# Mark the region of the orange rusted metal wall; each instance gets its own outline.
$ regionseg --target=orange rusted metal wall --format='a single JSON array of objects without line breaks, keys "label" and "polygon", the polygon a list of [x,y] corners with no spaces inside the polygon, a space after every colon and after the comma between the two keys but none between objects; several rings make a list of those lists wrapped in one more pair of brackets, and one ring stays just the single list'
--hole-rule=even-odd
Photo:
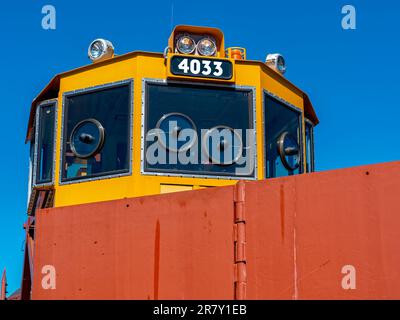
[{"label": "orange rusted metal wall", "polygon": [[[76,206],[42,210],[37,215],[36,244],[34,264],[35,273],[32,295],[33,299],[193,299],[233,299],[233,251],[232,246],[233,218],[232,189],[219,189],[213,188],[197,193],[186,192]],[[44,265],[53,265],[56,270],[56,289],[43,290],[41,284],[42,276],[40,271]]]},{"label": "orange rusted metal wall", "polygon": [[[254,182],[248,182],[233,186],[51,209],[40,210],[37,214],[32,299],[298,299],[400,299],[400,201],[400,162],[347,169]],[[41,282],[44,276],[41,272],[44,265],[53,265],[56,271],[56,289],[43,289]],[[354,288],[344,289],[342,283],[346,275],[342,271],[343,267],[351,265],[354,270]]]},{"label": "orange rusted metal wall", "polygon": [[[400,299],[400,166],[400,162],[386,164],[331,171],[313,174],[278,179],[257,183],[250,183],[246,185],[247,284],[247,299]],[[342,274],[342,268],[348,265],[353,266],[355,271],[355,289],[343,289],[342,282],[348,272]]]}]

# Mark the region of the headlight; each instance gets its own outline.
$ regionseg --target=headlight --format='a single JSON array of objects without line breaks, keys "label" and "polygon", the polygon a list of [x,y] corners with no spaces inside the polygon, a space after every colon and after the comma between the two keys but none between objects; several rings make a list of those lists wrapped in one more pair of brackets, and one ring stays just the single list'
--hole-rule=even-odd
[{"label": "headlight", "polygon": [[89,46],[88,51],[88,55],[90,59],[92,62],[96,62],[101,61],[114,56],[114,48],[111,42],[107,40],[101,39],[95,39]]},{"label": "headlight", "polygon": [[286,72],[286,65],[284,57],[280,54],[268,54],[266,58],[266,64],[268,65],[280,73],[283,74]]},{"label": "headlight", "polygon": [[197,45],[198,53],[204,56],[211,56],[215,55],[216,50],[216,46],[215,41],[214,41],[210,38],[207,37],[200,40]]},{"label": "headlight", "polygon": [[180,53],[185,54],[189,54],[193,53],[196,47],[195,41],[189,36],[187,35],[183,35],[178,38],[176,45],[176,47]]}]

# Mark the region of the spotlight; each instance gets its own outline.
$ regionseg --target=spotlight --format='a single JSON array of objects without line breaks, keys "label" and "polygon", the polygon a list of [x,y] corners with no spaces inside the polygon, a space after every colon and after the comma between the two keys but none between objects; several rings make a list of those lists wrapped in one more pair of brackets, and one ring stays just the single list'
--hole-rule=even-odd
[{"label": "spotlight", "polygon": [[286,63],[284,58],[281,54],[277,53],[278,54],[268,54],[265,62],[267,65],[283,75],[286,71]]},{"label": "spotlight", "polygon": [[93,62],[97,62],[102,61],[106,59],[111,58],[114,56],[114,48],[111,42],[107,40],[103,39],[95,39],[89,46],[88,51],[88,55],[91,61]]}]

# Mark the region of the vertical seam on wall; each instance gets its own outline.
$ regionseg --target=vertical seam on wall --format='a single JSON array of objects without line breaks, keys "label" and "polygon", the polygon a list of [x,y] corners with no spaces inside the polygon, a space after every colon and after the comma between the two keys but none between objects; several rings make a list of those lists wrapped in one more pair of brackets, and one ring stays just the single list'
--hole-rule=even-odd
[{"label": "vertical seam on wall", "polygon": [[234,299],[238,300],[242,300],[246,299],[247,276],[246,243],[246,231],[245,208],[245,182],[241,181],[235,185],[234,190],[234,253]]}]

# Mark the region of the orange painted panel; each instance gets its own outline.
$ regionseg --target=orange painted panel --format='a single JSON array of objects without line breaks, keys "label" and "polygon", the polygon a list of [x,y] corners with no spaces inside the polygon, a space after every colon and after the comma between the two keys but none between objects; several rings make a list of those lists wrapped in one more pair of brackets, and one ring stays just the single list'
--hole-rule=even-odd
[{"label": "orange painted panel", "polygon": [[400,162],[386,164],[376,165],[304,175],[246,184],[245,190],[246,198],[247,266],[247,299],[400,299],[400,233]]},{"label": "orange painted panel", "polygon": [[[296,205],[296,243],[298,255],[298,298],[306,299],[400,299],[400,201],[400,162],[388,164],[347,169],[307,176],[295,182],[297,196]],[[353,288],[349,288],[350,284],[349,279],[344,277],[349,273],[347,265],[351,267],[354,278]]]},{"label": "orange painted panel", "polygon": [[247,299],[291,299],[294,294],[294,288],[293,284],[294,274],[293,217],[295,192],[290,183],[291,179],[275,179],[256,183],[247,183],[245,187],[246,242],[247,268]]},{"label": "orange painted panel", "polygon": [[[195,191],[196,196],[186,192],[51,209],[42,210],[37,214],[35,269],[32,299],[232,299],[234,294],[233,241],[233,210],[232,199],[233,187]],[[41,283],[43,276],[40,272],[44,265],[53,265],[56,270],[56,290],[43,290]]]},{"label": "orange painted panel", "polygon": [[[240,285],[236,289],[236,296],[255,299],[400,299],[400,236],[400,162],[399,162],[244,183],[243,193],[235,193],[232,186],[121,200],[44,210],[38,211],[35,243],[33,299],[234,299],[234,255],[234,200],[245,202],[236,205],[245,222],[240,219],[240,244],[245,237],[244,247],[240,246],[236,253],[240,258]],[[53,265],[56,269],[56,290],[44,290],[41,285],[43,265]]]}]

